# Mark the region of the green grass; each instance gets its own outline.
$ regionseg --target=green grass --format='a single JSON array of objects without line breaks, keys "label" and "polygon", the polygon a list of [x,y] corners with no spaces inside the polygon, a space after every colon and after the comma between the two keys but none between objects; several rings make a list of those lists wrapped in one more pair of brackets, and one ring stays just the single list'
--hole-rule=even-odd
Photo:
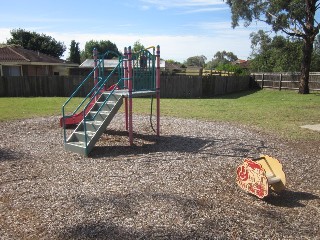
[{"label": "green grass", "polygon": [[[275,133],[287,139],[300,140],[320,140],[319,132],[316,132],[300,128],[301,125],[312,124],[320,124],[320,94],[313,93],[308,95],[301,95],[291,91],[260,90],[256,92],[250,91],[234,94],[226,95],[218,98],[206,99],[161,99],[161,115],[195,119],[224,121],[243,124],[267,132]],[[40,116],[61,115],[61,107],[67,98],[0,98],[0,121],[5,121],[13,119],[20,119]],[[150,98],[144,98],[142,99],[134,99],[133,113],[150,114]],[[70,104],[74,107],[77,103]],[[154,100],[154,112],[156,103]],[[80,101],[80,98],[75,101]]]},{"label": "green grass", "polygon": [[[310,124],[320,124],[320,94],[313,93],[308,95],[302,95],[292,91],[285,91],[264,90],[255,92],[250,91],[234,94],[226,95],[218,98],[206,99],[161,99],[161,113],[162,115],[196,119],[225,121],[234,123],[238,123],[257,128],[266,132],[276,133],[285,138],[290,139],[299,139],[320,140],[319,133],[305,129],[300,128],[300,126]],[[135,99],[134,112],[145,113],[150,112],[150,99]]]},{"label": "green grass", "polygon": [[[62,115],[61,111],[63,105],[68,98],[56,97],[37,97],[31,98],[0,98],[0,121],[5,121],[9,120],[30,118],[37,117],[57,115]],[[76,98],[73,102],[70,102],[70,107],[67,108],[67,112],[69,112],[73,109],[79,104],[82,99]]]}]

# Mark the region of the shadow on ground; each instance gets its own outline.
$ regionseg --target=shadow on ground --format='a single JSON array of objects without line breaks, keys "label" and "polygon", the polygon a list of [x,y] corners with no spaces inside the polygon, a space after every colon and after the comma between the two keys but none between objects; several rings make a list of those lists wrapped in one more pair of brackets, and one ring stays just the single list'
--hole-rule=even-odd
[{"label": "shadow on ground", "polygon": [[291,208],[300,207],[305,207],[305,204],[301,203],[301,201],[307,201],[311,200],[320,199],[320,197],[310,193],[304,192],[299,192],[291,191],[286,189],[279,194],[273,194],[266,198],[265,199],[266,202],[275,206]]},{"label": "shadow on ground", "polygon": [[11,161],[15,161],[24,159],[22,158],[23,154],[17,151],[14,151],[10,149],[0,148],[0,162]]},{"label": "shadow on ground", "polygon": [[89,155],[90,158],[115,157],[126,155],[131,155],[148,154],[160,152],[195,153],[210,156],[219,156],[243,158],[251,156],[255,158],[257,154],[260,154],[263,149],[271,149],[271,147],[267,146],[264,141],[259,141],[256,145],[252,144],[250,145],[243,143],[237,139],[231,139],[227,138],[223,139],[190,137],[176,135],[164,136],[157,136],[151,133],[149,134],[142,134],[134,133],[134,146],[129,145],[128,133],[124,131],[107,130],[105,134],[99,140],[101,145],[97,144]]},{"label": "shadow on ground", "polygon": [[[212,208],[212,200],[200,200],[187,197],[182,197],[177,194],[155,193],[147,194],[137,193],[108,195],[96,198],[89,196],[77,196],[76,203],[81,209],[85,210],[85,214],[91,215],[98,209],[104,212],[106,208],[109,216],[101,219],[83,222],[71,227],[63,229],[63,233],[60,233],[59,239],[204,239],[212,239],[212,237],[225,237],[223,228],[218,225],[221,220],[218,216],[216,220],[208,220],[204,222],[202,226],[195,229],[190,229],[183,231],[177,231],[173,229],[175,227],[170,225],[164,226],[153,224],[145,225],[145,223],[139,222],[124,228],[125,223],[118,219],[131,219],[132,222],[134,218],[141,219],[145,213],[140,204],[145,201],[157,201],[166,202],[168,206],[174,206],[174,208],[179,210],[179,215],[184,219],[190,219],[198,217],[193,212],[200,211],[206,211]],[[172,217],[169,209],[167,213],[169,218]],[[109,212],[111,208],[114,212]],[[158,219],[155,216],[151,218]],[[145,227],[136,227],[140,225]]]}]

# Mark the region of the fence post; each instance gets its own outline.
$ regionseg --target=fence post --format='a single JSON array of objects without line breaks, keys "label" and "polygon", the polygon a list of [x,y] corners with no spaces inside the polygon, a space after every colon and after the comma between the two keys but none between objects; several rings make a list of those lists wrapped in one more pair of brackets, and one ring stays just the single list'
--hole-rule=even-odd
[{"label": "fence post", "polygon": [[263,90],[264,84],[264,74],[263,72],[262,77],[261,87]]},{"label": "fence post", "polygon": [[282,85],[282,73],[280,73],[279,84],[279,91],[281,91]]}]

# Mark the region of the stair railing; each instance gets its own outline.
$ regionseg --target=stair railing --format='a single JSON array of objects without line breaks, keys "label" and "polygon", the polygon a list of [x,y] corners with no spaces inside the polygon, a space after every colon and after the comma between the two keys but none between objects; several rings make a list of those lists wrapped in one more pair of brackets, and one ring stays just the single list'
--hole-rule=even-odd
[{"label": "stair railing", "polygon": [[[84,117],[86,113],[87,112],[85,112],[90,104],[101,91],[101,90],[108,81],[113,73],[117,70],[119,71],[119,76],[120,80],[122,78],[121,69],[119,68],[120,64],[123,60],[122,61],[122,56],[112,51],[107,51],[106,53],[102,55],[102,56],[98,61],[97,65],[80,84],[76,89],[71,95],[67,101],[62,105],[63,125],[64,130],[63,132],[64,138],[64,142],[65,144],[67,140],[66,131],[65,118],[70,118],[79,111],[79,110],[84,104],[87,100],[89,98],[91,99],[90,100],[85,106],[83,109]],[[91,90],[76,108],[72,113],[73,114],[67,115],[65,113],[65,109],[69,102],[73,99],[83,86],[93,75],[96,69],[98,69],[100,73],[102,67],[103,71],[104,71],[104,57],[111,53],[117,55],[119,60],[119,63],[113,70],[106,79],[103,79],[103,76],[99,77],[99,81],[94,86]],[[86,130],[85,132],[85,141],[86,139]],[[86,128],[85,124],[84,123],[84,128]],[[87,145],[87,140],[86,142],[86,147]],[[90,96],[94,96],[95,97],[90,97]],[[95,114],[94,118],[97,115]],[[120,82],[119,80],[118,83]]]},{"label": "stair railing", "polygon": [[[87,131],[86,122],[89,121],[94,121],[95,117],[99,114],[101,110],[106,104],[109,100],[111,96],[113,96],[115,91],[121,82],[125,80],[128,80],[128,78],[121,77],[116,84],[113,85],[115,86],[109,93],[108,91],[109,94],[105,100],[102,103],[93,116],[86,116],[86,111],[90,105],[90,103],[89,101],[85,107],[84,106],[83,116],[84,134],[85,143],[85,147],[89,146],[88,145],[87,135]],[[96,98],[95,97],[100,95],[101,90],[103,89],[104,84],[103,82],[96,92],[92,96],[90,101],[91,101]],[[109,79],[114,73],[116,68],[120,67],[120,63],[121,65],[123,61],[122,59],[118,64],[117,66],[109,75],[105,80],[106,83]]]}]

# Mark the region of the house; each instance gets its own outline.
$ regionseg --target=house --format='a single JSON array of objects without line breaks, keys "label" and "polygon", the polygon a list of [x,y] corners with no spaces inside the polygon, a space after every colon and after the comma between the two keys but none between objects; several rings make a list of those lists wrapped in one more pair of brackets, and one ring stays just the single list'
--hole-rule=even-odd
[{"label": "house", "polygon": [[178,64],[169,62],[165,62],[165,69],[166,73],[168,73],[172,75],[179,74],[185,74],[186,68],[181,67],[181,64]]},{"label": "house", "polygon": [[0,45],[0,76],[41,76],[64,75],[69,75],[68,69],[71,67],[78,67],[78,64],[71,63],[67,63],[63,60],[36,51],[24,49],[23,47],[15,45]]},{"label": "house", "polygon": [[201,76],[202,76],[203,68],[198,66],[187,66],[186,73],[186,75]]},{"label": "house", "polygon": [[249,68],[249,64],[250,64],[249,60],[245,60],[237,59],[236,61],[232,62],[233,65],[237,65],[244,69],[248,69]]}]

